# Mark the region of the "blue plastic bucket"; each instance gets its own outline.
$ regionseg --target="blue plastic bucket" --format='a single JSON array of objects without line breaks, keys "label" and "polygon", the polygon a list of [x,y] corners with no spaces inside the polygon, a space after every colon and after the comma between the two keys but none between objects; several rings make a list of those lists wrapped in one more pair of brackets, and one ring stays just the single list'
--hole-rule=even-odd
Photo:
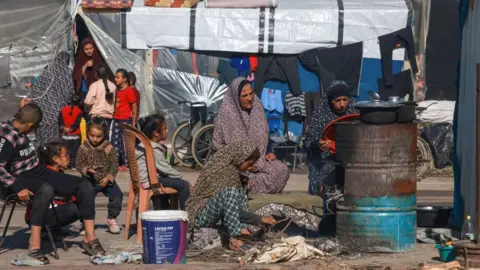
[{"label": "blue plastic bucket", "polygon": [[186,264],[187,230],[188,214],[184,211],[148,211],[141,214],[143,238],[144,260],[145,264]]},{"label": "blue plastic bucket", "polygon": [[454,260],[455,260],[455,250],[454,246],[443,246],[443,247],[439,244],[437,244],[436,247],[438,249],[439,253],[440,261],[443,262],[450,262]]}]

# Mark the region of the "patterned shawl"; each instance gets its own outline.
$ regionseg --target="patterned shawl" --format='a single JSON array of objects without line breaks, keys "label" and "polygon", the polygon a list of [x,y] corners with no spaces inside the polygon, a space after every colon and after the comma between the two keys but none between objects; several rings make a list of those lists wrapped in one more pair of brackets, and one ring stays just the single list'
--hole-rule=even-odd
[{"label": "patterned shawl", "polygon": [[213,155],[206,163],[206,167],[201,173],[194,186],[193,191],[189,199],[186,203],[186,208],[190,221],[189,228],[193,228],[196,215],[205,205],[208,199],[215,196],[216,192],[232,187],[241,188],[242,184],[238,167],[240,165],[249,157],[250,157],[257,148],[252,142],[242,141],[241,142],[233,143],[222,148]]},{"label": "patterned shawl", "polygon": [[265,161],[265,156],[267,149],[269,128],[267,123],[263,106],[256,95],[251,111],[249,112],[243,110],[240,105],[240,91],[239,87],[243,81],[248,79],[240,77],[234,79],[223,99],[223,101],[215,119],[213,139],[213,144],[214,148],[219,149],[230,144],[242,141],[249,141],[255,144],[259,150],[261,155],[255,165],[260,170],[262,169]]},{"label": "patterned shawl", "polygon": [[[345,115],[358,113],[358,110],[352,105],[356,102],[352,97],[346,110],[343,114],[337,114],[332,110],[331,106],[331,102],[330,98],[321,101],[314,110],[311,122],[308,128],[306,136],[303,143],[305,149],[310,153],[314,154],[318,154],[322,152],[319,146],[319,142],[325,128],[329,123],[338,118]],[[348,86],[346,82],[340,80],[336,80],[331,83],[329,88],[327,90],[327,97],[329,93],[335,86],[342,85]],[[323,157],[331,155],[329,151],[325,151]]]},{"label": "patterned shawl", "polygon": [[58,139],[59,135],[58,118],[61,109],[70,103],[74,91],[71,76],[71,70],[68,65],[70,58],[69,54],[66,52],[60,52],[56,57],[53,64],[45,68],[38,78],[37,82],[33,86],[29,95],[29,96],[41,109],[43,113],[43,119],[36,133],[36,145],[37,147]]}]

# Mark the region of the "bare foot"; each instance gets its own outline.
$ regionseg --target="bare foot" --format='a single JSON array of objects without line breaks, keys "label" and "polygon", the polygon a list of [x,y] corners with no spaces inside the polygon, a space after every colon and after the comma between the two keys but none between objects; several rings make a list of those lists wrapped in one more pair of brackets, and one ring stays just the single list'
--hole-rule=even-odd
[{"label": "bare foot", "polygon": [[230,250],[239,251],[240,251],[243,249],[241,248],[244,244],[245,243],[241,240],[234,238],[230,238],[229,247]]}]

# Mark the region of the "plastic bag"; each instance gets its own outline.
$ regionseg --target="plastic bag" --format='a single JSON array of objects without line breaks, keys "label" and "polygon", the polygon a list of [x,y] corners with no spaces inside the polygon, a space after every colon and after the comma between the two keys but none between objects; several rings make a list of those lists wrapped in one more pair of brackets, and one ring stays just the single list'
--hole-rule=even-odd
[{"label": "plastic bag", "polygon": [[431,148],[434,159],[434,164],[437,169],[442,169],[452,164],[453,156],[453,128],[452,124],[448,123],[440,123],[427,126],[422,130],[422,137],[427,141]]}]

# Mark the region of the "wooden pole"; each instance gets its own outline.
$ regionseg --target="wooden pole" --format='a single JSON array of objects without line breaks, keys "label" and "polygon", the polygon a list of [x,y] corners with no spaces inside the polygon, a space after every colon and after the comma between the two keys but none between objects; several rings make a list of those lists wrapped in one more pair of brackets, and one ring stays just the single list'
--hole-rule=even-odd
[{"label": "wooden pole", "polygon": [[476,231],[477,235],[480,231],[480,64],[477,64],[476,67],[476,165],[476,217],[475,221]]}]

